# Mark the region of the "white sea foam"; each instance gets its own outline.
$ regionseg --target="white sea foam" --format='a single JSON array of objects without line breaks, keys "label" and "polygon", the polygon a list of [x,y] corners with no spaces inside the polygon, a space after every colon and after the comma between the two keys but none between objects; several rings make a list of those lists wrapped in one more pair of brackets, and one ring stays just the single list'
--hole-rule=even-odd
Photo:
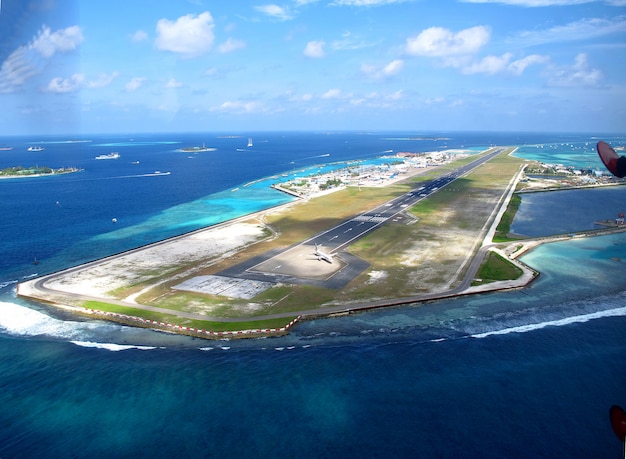
[{"label": "white sea foam", "polygon": [[474,338],[483,338],[494,335],[502,335],[512,333],[524,333],[544,328],[550,326],[563,326],[575,323],[583,323],[595,319],[609,317],[626,316],[626,307],[620,307],[622,308],[617,308],[569,317],[561,319],[531,324],[523,325],[471,335]]},{"label": "white sea foam", "polygon": [[0,289],[3,288],[7,287],[11,285],[17,284],[19,282],[16,280],[10,280],[12,281],[0,282]]},{"label": "white sea foam", "polygon": [[119,351],[131,349],[148,350],[156,349],[156,347],[152,346],[129,345],[125,345],[112,343],[104,343],[85,341],[71,341],[73,344],[84,347],[97,348],[104,349],[112,351]]},{"label": "white sea foam", "polygon": [[73,337],[77,335],[74,323],[62,321],[51,317],[43,313],[27,307],[8,302],[0,302],[0,328],[13,335],[27,336],[46,335],[60,337]]},{"label": "white sea foam", "polygon": [[45,336],[70,340],[82,340],[87,336],[91,336],[98,331],[107,332],[115,327],[119,328],[119,325],[89,322],[67,321],[61,320],[47,315],[42,312],[17,304],[9,302],[0,302],[0,330],[12,335],[19,336]]}]

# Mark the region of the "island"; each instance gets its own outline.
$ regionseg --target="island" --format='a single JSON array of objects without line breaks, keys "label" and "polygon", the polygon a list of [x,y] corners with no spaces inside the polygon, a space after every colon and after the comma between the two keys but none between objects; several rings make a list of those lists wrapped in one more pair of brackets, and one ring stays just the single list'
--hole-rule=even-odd
[{"label": "island", "polygon": [[523,288],[540,274],[517,258],[542,243],[626,230],[624,225],[539,238],[511,234],[509,226],[523,193],[572,187],[621,185],[625,182],[561,169],[558,165],[544,165],[514,157],[515,147],[492,147],[477,155],[458,152],[395,155],[379,166],[368,168],[355,163],[325,174],[292,180],[277,181],[274,186],[298,197],[290,203],[123,253],[20,283],[17,294],[86,316],[210,339],[230,339],[284,334],[300,320],[355,313],[375,308],[421,304],[438,299],[489,291]]},{"label": "island", "polygon": [[83,169],[72,167],[64,167],[55,169],[45,166],[35,166],[27,167],[17,166],[0,170],[0,178],[37,177],[55,175],[66,174],[79,172]]},{"label": "island", "polygon": [[193,153],[198,152],[215,151],[218,149],[211,147],[206,147],[204,143],[202,146],[198,146],[186,147],[180,149],[177,151],[186,152],[191,152]]}]

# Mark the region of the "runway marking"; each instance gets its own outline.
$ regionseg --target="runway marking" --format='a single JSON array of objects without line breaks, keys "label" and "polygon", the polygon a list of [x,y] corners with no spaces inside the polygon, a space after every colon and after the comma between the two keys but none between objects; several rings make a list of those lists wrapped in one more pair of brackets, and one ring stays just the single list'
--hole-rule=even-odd
[{"label": "runway marking", "polygon": [[388,218],[386,217],[379,216],[365,215],[361,215],[352,219],[352,221],[363,222],[370,222],[379,223],[388,220]]}]

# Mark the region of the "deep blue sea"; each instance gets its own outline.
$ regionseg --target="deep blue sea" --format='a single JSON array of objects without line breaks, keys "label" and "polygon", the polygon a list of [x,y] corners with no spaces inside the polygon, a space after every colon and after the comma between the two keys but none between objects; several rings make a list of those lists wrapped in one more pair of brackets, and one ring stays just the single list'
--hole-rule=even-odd
[{"label": "deep blue sea", "polygon": [[[529,288],[300,323],[287,337],[250,340],[208,341],[69,316],[15,296],[16,282],[280,204],[292,199],[268,187],[284,174],[305,174],[354,160],[376,161],[392,152],[461,149],[477,152],[492,145],[520,145],[516,156],[601,170],[594,148],[597,137],[580,134],[434,133],[285,133],[242,133],[99,135],[0,138],[0,145],[14,148],[0,151],[0,168],[15,166],[80,167],[83,171],[63,176],[0,180],[2,211],[0,258],[0,458],[185,457],[452,457],[456,458],[619,457],[624,449],[611,430],[607,413],[613,403],[626,407],[626,233],[543,245],[521,258],[542,273]],[[525,194],[513,230],[530,235],[594,228],[593,221],[612,218],[626,209],[626,188]],[[178,149],[204,145],[217,150],[189,154]],[[118,151],[120,159],[96,161],[95,156]],[[616,146],[626,144],[626,136],[602,137]],[[41,152],[26,151],[34,145],[45,147]]]}]

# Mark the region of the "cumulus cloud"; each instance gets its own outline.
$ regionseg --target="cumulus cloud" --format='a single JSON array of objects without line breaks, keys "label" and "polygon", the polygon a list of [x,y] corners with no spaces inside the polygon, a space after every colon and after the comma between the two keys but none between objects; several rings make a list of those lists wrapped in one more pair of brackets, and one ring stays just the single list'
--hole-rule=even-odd
[{"label": "cumulus cloud", "polygon": [[220,53],[229,53],[241,49],[245,48],[246,44],[244,41],[231,38],[229,38],[217,48]]},{"label": "cumulus cloud", "polygon": [[370,65],[363,64],[361,67],[361,71],[366,75],[373,78],[378,79],[382,79],[390,77],[395,75],[402,71],[404,67],[404,61],[400,59],[397,59],[381,67]]},{"label": "cumulus cloud", "polygon": [[541,64],[549,61],[549,58],[547,56],[535,55],[531,55],[515,61],[511,63],[508,67],[511,72],[516,75],[521,75],[528,66],[536,64]]},{"label": "cumulus cloud", "polygon": [[513,56],[512,53],[506,53],[500,56],[490,55],[471,65],[464,68],[462,73],[471,74],[479,73],[490,74],[499,73],[506,69],[510,61]]},{"label": "cumulus cloud", "polygon": [[140,88],[144,83],[147,79],[144,77],[135,77],[130,80],[130,81],[126,83],[125,87],[126,91],[131,92],[133,92]]},{"label": "cumulus cloud", "polygon": [[194,57],[206,53],[212,48],[214,40],[214,24],[212,16],[209,12],[204,12],[196,16],[191,13],[181,17],[174,21],[166,19],[160,19],[157,23],[156,29],[157,35],[155,42],[157,49],[173,52],[188,57]]},{"label": "cumulus cloud", "polygon": [[260,103],[255,101],[249,101],[245,102],[239,101],[226,101],[220,105],[211,109],[213,111],[218,111],[234,113],[238,114],[242,114],[257,113],[265,111]]},{"label": "cumulus cloud", "polygon": [[404,0],[336,0],[332,3],[335,5],[348,6],[376,6],[403,2]]},{"label": "cumulus cloud", "polygon": [[416,56],[425,56],[438,57],[453,56],[473,54],[488,42],[490,38],[490,32],[488,28],[484,26],[478,26],[466,29],[455,33],[447,29],[440,27],[433,27],[423,30],[417,37],[408,38],[406,44],[406,52],[411,55]]},{"label": "cumulus cloud", "polygon": [[563,87],[599,87],[604,74],[598,69],[590,68],[588,61],[588,56],[584,53],[576,55],[574,65],[570,66],[552,69],[551,73],[552,77],[548,80],[550,85]]},{"label": "cumulus cloud", "polygon": [[148,35],[145,31],[141,30],[138,30],[131,35],[131,40],[134,42],[140,42],[145,41],[148,39]]},{"label": "cumulus cloud", "polygon": [[291,90],[287,90],[285,94],[286,99],[291,102],[306,102],[311,101],[314,97],[312,93],[296,94],[295,91]]},{"label": "cumulus cloud", "polygon": [[329,90],[321,96],[324,99],[335,99],[340,97],[341,96],[341,92],[339,89],[335,88]]},{"label": "cumulus cloud", "polygon": [[262,13],[279,20],[284,21],[292,19],[291,14],[284,8],[275,4],[264,5],[255,7],[256,10]]},{"label": "cumulus cloud", "polygon": [[108,86],[119,76],[119,72],[113,72],[110,74],[102,73],[94,80],[92,80],[87,83],[87,87],[91,89],[97,89],[102,88]]},{"label": "cumulus cloud", "polygon": [[499,56],[493,55],[486,56],[479,60],[473,61],[465,58],[457,59],[449,58],[444,61],[444,65],[455,68],[459,68],[463,74],[483,74],[492,75],[502,73],[506,73],[517,76],[521,75],[529,65],[541,64],[549,61],[548,56],[532,55],[517,60],[513,60],[514,55],[510,51]]},{"label": "cumulus cloud", "polygon": [[312,58],[321,58],[325,56],[324,45],[325,47],[325,41],[309,41],[306,46],[303,52],[305,56]]},{"label": "cumulus cloud", "polygon": [[178,81],[174,78],[170,78],[165,84],[164,87],[170,89],[179,88],[183,86],[183,83]]},{"label": "cumulus cloud", "polygon": [[49,58],[58,52],[68,52],[76,49],[83,40],[83,36],[79,26],[72,26],[52,33],[50,27],[44,27],[35,40],[29,46],[31,47],[44,57]]},{"label": "cumulus cloud", "polygon": [[82,32],[79,26],[72,26],[52,32],[49,27],[44,26],[29,44],[18,48],[7,57],[0,67],[0,93],[8,93],[17,91],[28,80],[42,72],[52,58],[58,53],[67,53],[75,50],[83,40]]},{"label": "cumulus cloud", "polygon": [[597,0],[461,0],[470,3],[496,3],[519,6],[526,7],[536,7],[557,6],[576,5],[595,2]]},{"label": "cumulus cloud", "polygon": [[46,88],[46,91],[60,94],[74,92],[78,90],[84,81],[84,75],[80,74],[74,74],[69,78],[64,78],[58,77],[51,80]]}]

